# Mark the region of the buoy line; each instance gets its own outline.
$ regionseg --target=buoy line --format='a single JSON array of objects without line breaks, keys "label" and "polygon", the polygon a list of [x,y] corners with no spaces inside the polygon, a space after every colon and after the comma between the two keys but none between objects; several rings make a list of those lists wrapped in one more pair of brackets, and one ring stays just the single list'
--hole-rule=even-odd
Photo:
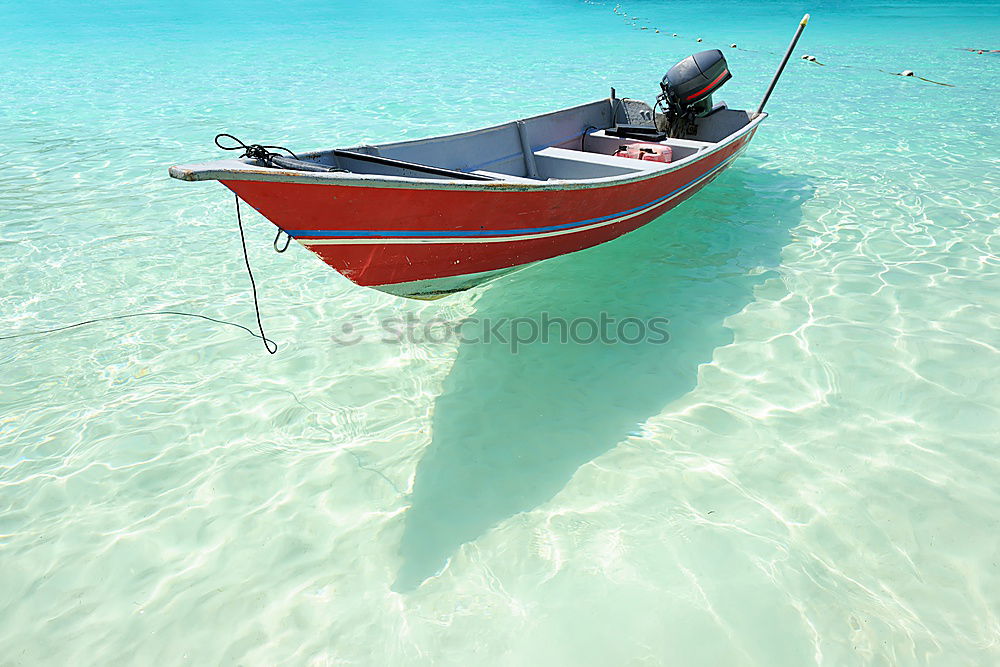
[{"label": "buoy line", "polygon": [[[894,76],[911,77],[932,84],[949,87],[956,87],[951,84],[930,79],[916,75],[913,70],[906,69],[900,72],[892,72],[877,68],[877,71]],[[626,23],[631,24],[633,28],[643,31],[649,30],[649,26],[640,26],[636,23],[640,17],[632,17],[623,9],[621,3],[616,3],[613,8],[612,12],[623,17]],[[810,54],[803,54],[800,58],[808,63],[823,66],[828,66],[844,68],[858,68],[858,66],[844,64],[819,62],[816,57]],[[752,53],[759,53],[771,55],[781,55],[773,51],[742,48],[735,43],[730,43],[729,48]],[[993,50],[965,48],[961,50],[981,54],[998,54],[1000,50]],[[584,3],[599,6],[608,3],[592,0],[583,0]],[[658,27],[653,27],[653,34],[669,34],[664,30]],[[681,36],[677,33],[670,33],[670,37],[677,38]],[[698,43],[704,42],[702,37],[698,37],[694,40]]]}]

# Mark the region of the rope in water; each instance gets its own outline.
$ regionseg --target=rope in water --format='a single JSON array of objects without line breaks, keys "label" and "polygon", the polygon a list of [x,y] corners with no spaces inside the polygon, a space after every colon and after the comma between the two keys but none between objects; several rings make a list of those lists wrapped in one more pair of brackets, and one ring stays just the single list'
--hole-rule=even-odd
[{"label": "rope in water", "polygon": [[254,305],[256,318],[261,338],[268,353],[274,355],[277,351],[278,347],[276,343],[267,338],[264,332],[261,317],[256,286],[248,255],[240,209],[240,201],[239,196],[234,194],[237,218],[240,235],[240,239],[244,258],[250,282]]},{"label": "rope in water", "polygon": [[[236,214],[242,251],[250,283],[256,318],[259,333],[256,333],[246,326],[200,314],[169,310],[147,311],[94,318],[71,324],[52,328],[0,336],[0,340],[8,340],[26,337],[45,335],[103,322],[146,316],[163,315],[172,315],[198,318],[239,328],[262,340],[265,347],[269,354],[276,354],[278,347],[277,343],[267,337],[264,333],[256,284],[249,259],[241,213],[239,195],[235,195]],[[224,150],[243,150],[241,156],[262,161],[269,165],[273,157],[281,155],[269,149],[274,149],[286,152],[295,160],[299,157],[289,149],[276,145],[247,144],[231,134],[221,133],[214,138],[215,145]],[[285,245],[279,249],[278,242],[282,232],[280,228],[273,242],[274,250],[280,253],[287,251],[291,238],[287,237]],[[224,145],[219,140],[223,138],[233,139],[237,146]]]},{"label": "rope in water", "polygon": [[160,315],[174,315],[198,318],[239,328],[259,338],[259,334],[240,324],[200,314],[169,310],[161,310],[159,311],[146,311],[94,318],[87,320],[53,328],[0,336],[0,340],[7,340],[33,336],[45,335],[97,323],[145,316]]},{"label": "rope in water", "polygon": [[[617,4],[612,8],[613,13],[623,17],[626,23],[641,31],[647,31],[651,29],[647,26],[638,25],[639,17],[634,16],[630,17],[627,11],[623,10],[621,4]],[[945,83],[918,76],[909,70],[897,73],[875,68],[880,72],[891,75],[910,77],[932,84],[949,87],[955,87],[954,84]],[[806,54],[801,56],[801,59],[816,65],[849,68],[857,68],[856,66],[836,63],[826,63],[818,62],[814,56]],[[742,48],[732,43],[729,48],[752,53],[761,53],[771,55],[783,55],[773,51]],[[605,3],[592,0],[583,0],[584,3],[594,5],[604,5]],[[655,34],[669,34],[654,27],[651,31]],[[668,33],[675,38],[683,37],[677,33]],[[702,43],[703,39],[698,37],[696,41]],[[965,49],[971,51],[972,49]]]},{"label": "rope in water", "polygon": [[197,318],[234,327],[241,329],[262,340],[265,347],[270,354],[275,354],[278,348],[278,344],[266,337],[263,329],[255,280],[252,271],[246,245],[244,230],[242,222],[239,197],[236,195],[236,209],[241,245],[251,287],[259,334],[241,324],[216,318],[202,314],[171,310],[145,311],[100,317],[90,319],[66,325],[50,328],[0,336],[0,340],[9,340],[27,337],[45,335],[103,322],[148,316],[157,316],[170,315]]}]

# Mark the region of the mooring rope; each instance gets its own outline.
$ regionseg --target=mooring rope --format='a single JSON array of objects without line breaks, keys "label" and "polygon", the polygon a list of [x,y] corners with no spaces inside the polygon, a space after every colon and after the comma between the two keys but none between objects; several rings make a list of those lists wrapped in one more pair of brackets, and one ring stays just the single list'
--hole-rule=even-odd
[{"label": "mooring rope", "polygon": [[237,218],[243,254],[250,282],[255,310],[256,318],[260,335],[265,347],[269,354],[275,354],[278,348],[277,344],[266,337],[263,329],[256,286],[249,259],[241,215],[239,195],[234,194]]},{"label": "mooring rope", "polygon": [[253,275],[247,250],[243,225],[241,217],[239,196],[235,196],[237,219],[242,250],[250,282],[259,334],[241,324],[201,314],[174,310],[167,310],[145,311],[99,317],[56,327],[0,336],[0,340],[9,340],[27,337],[45,335],[103,322],[148,316],[157,316],[170,315],[197,318],[234,327],[241,329],[262,340],[266,350],[272,355],[276,353],[278,348],[277,343],[266,337],[263,328],[255,280]]},{"label": "mooring rope", "polygon": [[145,316],[162,315],[172,315],[198,318],[239,328],[258,338],[261,336],[247,327],[237,323],[215,318],[201,314],[170,310],[160,310],[158,311],[146,311],[94,318],[67,325],[46,329],[0,336],[0,340],[7,340],[33,336],[45,335],[97,323]]},{"label": "mooring rope", "polygon": [[[269,354],[276,354],[278,347],[277,343],[267,337],[264,333],[256,284],[249,259],[241,213],[240,200],[239,195],[235,195],[236,214],[242,251],[250,283],[259,334],[254,332],[244,325],[200,314],[169,310],[147,311],[94,318],[66,325],[45,329],[0,336],[0,340],[8,340],[26,337],[44,335],[102,322],[146,316],[161,315],[174,315],[198,318],[239,328],[262,340],[265,347]],[[221,133],[214,138],[215,145],[224,150],[243,150],[241,156],[262,161],[266,164],[270,164],[273,157],[281,155],[269,149],[285,151],[294,159],[298,159],[297,155],[285,147],[274,145],[247,144],[231,134]],[[287,237],[284,246],[279,248],[278,243],[283,230],[279,230],[272,244],[276,252],[282,253],[286,251],[292,238]],[[230,146],[220,143],[220,138],[229,138],[236,142],[236,146]]]}]

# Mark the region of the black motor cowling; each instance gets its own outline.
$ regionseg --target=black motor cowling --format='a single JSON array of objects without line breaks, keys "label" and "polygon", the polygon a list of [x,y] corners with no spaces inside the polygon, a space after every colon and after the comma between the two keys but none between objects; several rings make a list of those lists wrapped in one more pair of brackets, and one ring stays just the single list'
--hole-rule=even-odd
[{"label": "black motor cowling", "polygon": [[662,93],[657,100],[663,107],[667,130],[672,137],[695,133],[695,118],[706,114],[712,110],[712,94],[732,77],[723,53],[718,49],[699,52],[689,56],[672,67],[663,78],[660,84]]}]

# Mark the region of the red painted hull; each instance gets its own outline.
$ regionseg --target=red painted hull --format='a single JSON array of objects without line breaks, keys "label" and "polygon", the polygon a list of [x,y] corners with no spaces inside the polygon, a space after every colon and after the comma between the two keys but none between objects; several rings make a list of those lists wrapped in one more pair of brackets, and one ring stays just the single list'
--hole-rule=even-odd
[{"label": "red painted hull", "polygon": [[[449,189],[432,184],[408,187],[295,183],[224,179],[223,183],[268,219],[319,255],[326,263],[360,286],[382,287],[484,273],[483,282],[493,273],[588,248],[614,239],[653,220],[694,194],[725,170],[750,141],[757,126],[685,166],[617,184],[574,184],[568,189],[475,186]],[[476,283],[472,283],[427,290],[427,295],[464,289]]]}]

